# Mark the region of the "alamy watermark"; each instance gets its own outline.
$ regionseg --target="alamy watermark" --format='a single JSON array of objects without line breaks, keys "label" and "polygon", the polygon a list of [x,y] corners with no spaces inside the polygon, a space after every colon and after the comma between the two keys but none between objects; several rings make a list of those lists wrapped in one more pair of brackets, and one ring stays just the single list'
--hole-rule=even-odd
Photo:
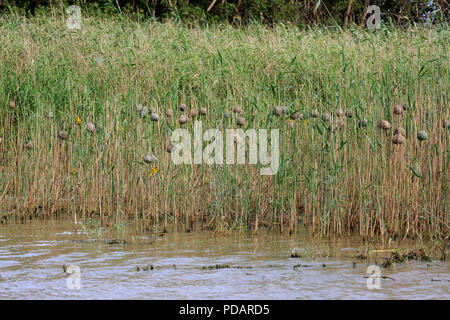
[{"label": "alamy watermark", "polygon": [[371,14],[368,18],[366,22],[367,27],[370,29],[377,29],[381,27],[381,10],[379,6],[375,5],[369,5],[367,9],[366,14]]},{"label": "alamy watermark", "polygon": [[79,266],[73,265],[69,265],[65,270],[66,273],[71,274],[67,277],[66,282],[66,287],[71,290],[76,289],[80,289],[81,287],[81,270]]},{"label": "alamy watermark", "polygon": [[381,270],[379,266],[375,265],[369,265],[367,269],[366,273],[371,274],[371,275],[367,277],[367,282],[366,284],[368,289],[372,290],[373,289],[381,289]]},{"label": "alamy watermark", "polygon": [[[224,134],[220,129],[209,129],[203,132],[202,121],[194,121],[194,138],[187,129],[177,129],[173,131],[171,139],[173,146],[171,153],[171,157],[174,164],[215,164],[219,165],[226,164],[246,164],[246,142],[248,139],[248,163],[254,165],[258,164],[258,159],[261,166],[267,166],[260,169],[260,175],[273,175],[277,173],[279,166],[279,129],[270,129],[270,146],[268,142],[268,129],[248,129],[245,131],[242,129],[226,129]],[[226,152],[224,161],[224,147]],[[207,144],[203,149],[204,143]]]}]

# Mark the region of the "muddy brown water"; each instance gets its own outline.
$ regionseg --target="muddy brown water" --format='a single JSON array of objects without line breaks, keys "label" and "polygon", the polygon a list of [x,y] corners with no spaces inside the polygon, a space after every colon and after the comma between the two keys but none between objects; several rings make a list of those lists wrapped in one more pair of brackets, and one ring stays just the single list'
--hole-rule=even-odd
[{"label": "muddy brown water", "polygon": [[[388,268],[380,268],[381,274],[393,279],[380,279],[380,288],[368,289],[367,282],[369,262],[358,261],[352,258],[356,249],[361,247],[361,238],[313,241],[301,233],[291,237],[272,234],[256,236],[235,233],[225,236],[219,236],[211,232],[196,232],[192,233],[172,232],[163,235],[155,234],[129,238],[125,244],[105,241],[94,241],[95,237],[68,223],[49,221],[40,223],[34,222],[23,225],[0,225],[0,299],[450,299],[450,263],[439,261],[427,262],[411,261]],[[291,258],[290,253],[296,248],[306,255],[302,258]],[[76,267],[71,275],[62,273],[63,265]]]}]

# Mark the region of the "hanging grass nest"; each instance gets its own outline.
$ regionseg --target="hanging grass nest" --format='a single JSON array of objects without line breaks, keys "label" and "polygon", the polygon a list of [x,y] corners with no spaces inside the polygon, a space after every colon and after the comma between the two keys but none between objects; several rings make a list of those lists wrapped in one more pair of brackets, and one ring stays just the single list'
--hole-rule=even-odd
[{"label": "hanging grass nest", "polygon": [[187,110],[187,108],[186,104],[181,103],[179,106],[179,110],[183,112],[186,110]]},{"label": "hanging grass nest", "polygon": [[240,144],[242,141],[242,139],[239,135],[235,135],[233,139],[234,143],[236,144]]},{"label": "hanging grass nest", "polygon": [[273,108],[273,114],[277,116],[281,116],[283,114],[283,110],[281,106],[277,106]]},{"label": "hanging grass nest", "polygon": [[382,129],[383,130],[389,130],[391,128],[391,124],[386,120],[381,120],[378,124],[378,128]]},{"label": "hanging grass nest", "polygon": [[172,109],[166,109],[165,113],[166,117],[171,118],[173,114]]},{"label": "hanging grass nest", "polygon": [[338,117],[342,117],[344,116],[344,112],[343,110],[339,108],[340,109],[335,110],[334,115]]},{"label": "hanging grass nest", "polygon": [[404,136],[402,134],[398,133],[393,136],[392,141],[395,144],[404,144],[405,140],[406,140]]},{"label": "hanging grass nest", "polygon": [[369,123],[367,118],[362,118],[364,119],[360,119],[359,124],[360,128],[364,128],[368,127],[368,125]]},{"label": "hanging grass nest", "polygon": [[148,109],[145,105],[139,112],[139,117],[142,118],[146,118],[146,117],[148,113]]},{"label": "hanging grass nest", "polygon": [[168,153],[171,153],[173,149],[175,146],[173,143],[169,142],[167,145],[166,150]]},{"label": "hanging grass nest", "polygon": [[322,114],[322,117],[321,117],[324,122],[326,122],[330,121],[330,117],[331,118],[329,113]]},{"label": "hanging grass nest", "polygon": [[157,157],[152,154],[153,153],[149,153],[144,156],[144,162],[147,163],[156,163],[158,161]]},{"label": "hanging grass nest", "polygon": [[406,136],[406,131],[403,127],[399,127],[394,130],[394,135],[401,134],[399,135]]},{"label": "hanging grass nest", "polygon": [[245,118],[241,117],[238,117],[236,121],[237,125],[241,127],[244,126],[245,126],[246,122]]},{"label": "hanging grass nest", "polygon": [[88,122],[87,122],[85,127],[87,131],[92,133],[96,131],[96,128],[94,123]]},{"label": "hanging grass nest", "polygon": [[151,113],[150,117],[151,121],[158,122],[160,119],[159,115],[156,113]]},{"label": "hanging grass nest", "polygon": [[186,124],[188,121],[188,117],[185,115],[181,115],[178,121],[179,121],[179,124]]},{"label": "hanging grass nest", "polygon": [[404,111],[403,107],[399,105],[395,105],[394,108],[393,113],[396,115],[402,115],[403,111]]},{"label": "hanging grass nest", "polygon": [[205,108],[201,108],[200,110],[200,114],[203,116],[207,115],[207,109]]},{"label": "hanging grass nest", "polygon": [[197,117],[199,113],[197,109],[191,109],[189,113],[189,117],[192,118],[193,118]]},{"label": "hanging grass nest", "polygon": [[312,111],[311,112],[310,116],[313,118],[315,118],[319,117],[319,113],[317,109],[316,109]]},{"label": "hanging grass nest", "polygon": [[417,136],[417,137],[419,141],[423,141],[428,140],[428,136],[426,132],[424,131],[418,131]]},{"label": "hanging grass nest", "polygon": [[345,126],[345,121],[342,119],[336,119],[330,123],[328,127],[328,130],[334,132],[341,129]]},{"label": "hanging grass nest", "polygon": [[349,118],[353,118],[354,116],[354,110],[350,108],[349,108],[346,113],[346,116]]},{"label": "hanging grass nest", "polygon": [[238,114],[243,112],[243,109],[241,107],[237,106],[233,106],[232,108],[232,112],[234,113],[238,113]]},{"label": "hanging grass nest", "polygon": [[62,130],[61,129],[58,133],[58,138],[62,140],[66,140],[68,139],[68,135],[66,131]]},{"label": "hanging grass nest", "polygon": [[9,108],[14,109],[15,107],[15,102],[14,101],[10,101],[9,104]]},{"label": "hanging grass nest", "polygon": [[33,147],[33,141],[31,140],[29,140],[25,145],[24,147],[28,150],[31,150]]},{"label": "hanging grass nest", "polygon": [[293,120],[301,119],[300,120],[303,118],[303,115],[299,112],[298,111],[290,115],[290,119]]}]

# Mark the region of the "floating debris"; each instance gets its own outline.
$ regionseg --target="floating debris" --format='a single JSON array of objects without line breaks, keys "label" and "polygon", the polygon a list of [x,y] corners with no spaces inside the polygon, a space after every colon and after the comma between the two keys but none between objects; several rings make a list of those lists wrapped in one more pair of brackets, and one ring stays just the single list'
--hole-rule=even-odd
[{"label": "floating debris", "polygon": [[354,110],[350,108],[350,109],[347,110],[346,114],[348,118],[353,118],[354,116]]},{"label": "floating debris", "polygon": [[392,141],[395,144],[404,144],[405,140],[405,137],[399,133],[393,136]]},{"label": "floating debris", "polygon": [[150,154],[146,154],[144,158],[144,162],[147,163],[154,163],[158,161],[157,157],[152,154],[148,153]]},{"label": "floating debris", "polygon": [[225,269],[230,268],[230,266],[226,264],[215,264],[217,265],[207,266],[203,266],[202,269]]},{"label": "floating debris", "polygon": [[423,249],[417,249],[419,250],[415,250],[408,252],[406,256],[408,260],[419,260],[427,262],[431,262],[432,261],[428,256]]},{"label": "floating debris", "polygon": [[426,254],[423,249],[418,249],[420,250],[416,250],[410,251],[404,254],[402,254],[398,252],[392,252],[390,256],[391,257],[385,258],[385,260],[382,264],[382,266],[386,268],[400,264],[406,261],[413,260],[419,260],[427,262],[431,262],[431,260]]},{"label": "floating debris", "polygon": [[[370,278],[373,278],[371,279],[376,278],[387,279],[391,280],[396,281],[395,279],[388,276],[381,276],[375,277],[371,276]],[[368,279],[370,277],[368,276],[364,276],[364,278]]]},{"label": "floating debris", "polygon": [[111,245],[124,244],[128,243],[125,241],[127,240],[119,239],[111,239],[110,241],[109,239],[107,243]]},{"label": "floating debris", "polygon": [[185,124],[189,121],[188,120],[187,116],[183,115],[181,115],[178,121],[179,121],[180,124]]},{"label": "floating debris", "polygon": [[368,255],[365,253],[358,252],[358,253],[355,257],[356,259],[361,260],[366,260],[368,259]]},{"label": "floating debris", "polygon": [[391,128],[391,124],[387,121],[385,120],[381,120],[378,124],[378,128],[385,130],[389,130]]},{"label": "floating debris", "polygon": [[66,132],[62,130],[58,132],[58,138],[60,138],[62,140],[66,140],[68,139],[68,135],[67,132]]},{"label": "floating debris", "polygon": [[420,131],[417,133],[417,137],[419,141],[423,141],[428,140],[428,136],[426,132],[424,131]]},{"label": "floating debris", "polygon": [[241,117],[238,117],[236,123],[237,121],[237,125],[243,127],[241,126],[245,126],[246,122],[245,118]]},{"label": "floating debris", "polygon": [[147,265],[143,266],[136,266],[135,269],[137,271],[144,271],[153,270],[156,268],[152,265]]},{"label": "floating debris", "polygon": [[85,127],[87,131],[92,133],[96,131],[96,128],[94,123],[88,122],[86,123],[86,127]]},{"label": "floating debris", "polygon": [[293,249],[290,256],[292,258],[302,258],[303,255],[300,253],[298,249]]},{"label": "floating debris", "polygon": [[403,113],[404,109],[403,110],[402,106],[399,105],[395,105],[394,108],[393,113],[396,115],[401,115]]},{"label": "floating debris", "polygon": [[182,104],[179,105],[179,107],[180,111],[184,111],[188,108],[187,107],[186,105],[182,103]]},{"label": "floating debris", "polygon": [[150,117],[151,121],[158,122],[160,119],[159,115],[155,113],[151,113]]}]

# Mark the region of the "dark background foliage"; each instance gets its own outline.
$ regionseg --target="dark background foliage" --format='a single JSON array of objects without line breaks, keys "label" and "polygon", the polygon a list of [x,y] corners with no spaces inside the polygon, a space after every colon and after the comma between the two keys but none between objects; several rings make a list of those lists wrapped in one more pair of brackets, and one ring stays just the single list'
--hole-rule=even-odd
[{"label": "dark background foliage", "polygon": [[375,4],[380,7],[383,20],[402,25],[410,22],[421,23],[431,17],[431,22],[448,21],[449,11],[449,0],[214,0],[133,0],[129,1],[119,0],[78,1],[34,0],[0,0],[0,11],[20,10],[29,15],[33,15],[40,10],[45,10],[51,7],[64,7],[71,4],[79,5],[83,10],[93,14],[98,13],[124,13],[143,18],[153,17],[160,19],[174,17],[183,21],[194,21],[202,23],[219,22],[227,21],[234,24],[245,24],[251,21],[257,21],[267,24],[282,22],[289,22],[301,25],[330,24],[346,25],[351,23],[360,25],[364,25],[367,17],[365,13],[369,5]]}]

